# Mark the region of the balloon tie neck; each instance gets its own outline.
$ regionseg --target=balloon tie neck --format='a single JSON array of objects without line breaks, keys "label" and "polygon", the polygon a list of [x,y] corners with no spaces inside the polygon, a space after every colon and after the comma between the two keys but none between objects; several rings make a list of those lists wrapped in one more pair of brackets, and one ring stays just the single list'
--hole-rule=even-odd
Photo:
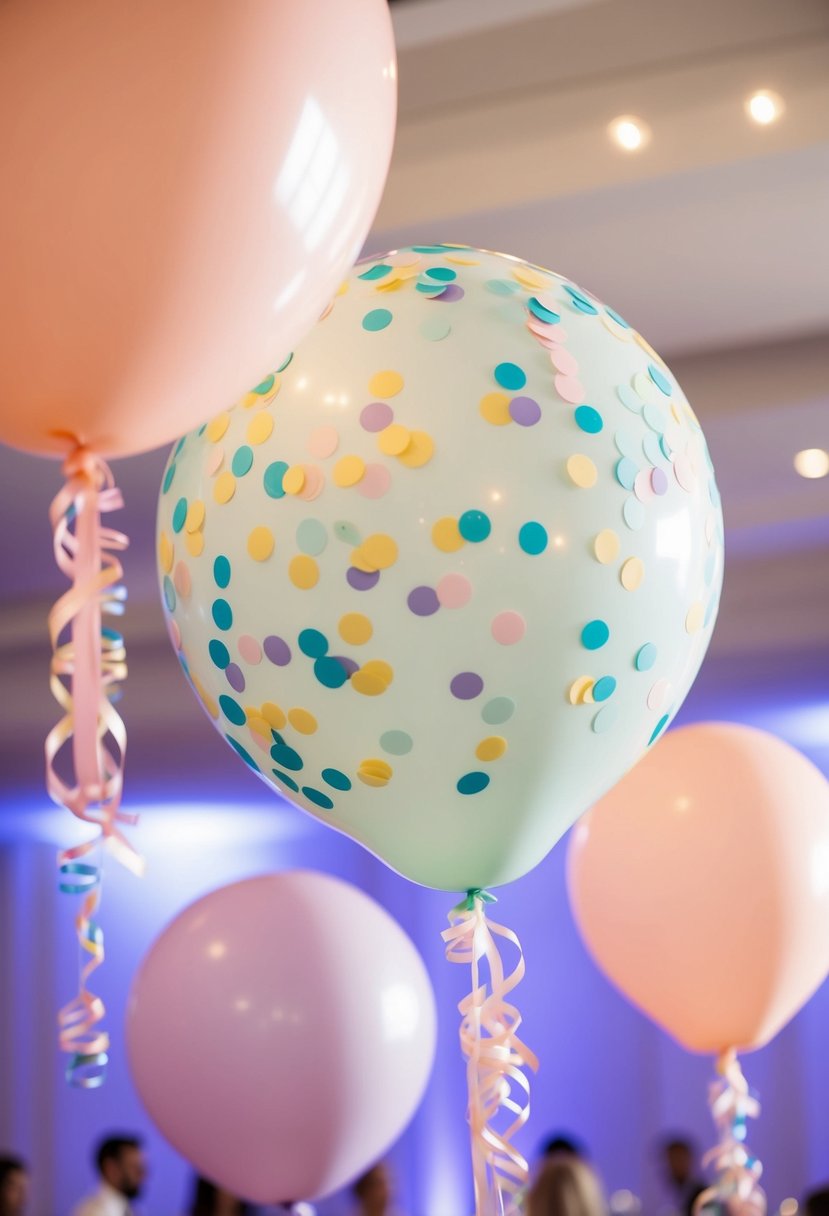
[{"label": "balloon tie neck", "polygon": [[716,1061],[717,1080],[709,1086],[709,1106],[719,1136],[717,1145],[707,1152],[702,1162],[716,1171],[716,1181],[696,1199],[693,1212],[698,1216],[708,1204],[717,1203],[726,1207],[731,1216],[765,1216],[767,1205],[765,1193],[759,1185],[763,1165],[746,1147],[747,1119],[760,1116],[760,1103],[750,1092],[735,1049],[730,1048],[721,1052]]},{"label": "balloon tie neck", "polygon": [[[468,1106],[467,1116],[470,1128],[476,1211],[476,1216],[503,1216],[518,1211],[528,1182],[528,1162],[511,1142],[530,1115],[530,1085],[525,1069],[538,1070],[538,1060],[517,1035],[523,1019],[517,1008],[506,999],[523,977],[526,968],[520,943],[514,932],[486,918],[486,905],[496,902],[494,896],[480,888],[470,888],[465,898],[449,913],[450,928],[443,932],[447,960],[471,967],[471,990],[458,1005],[461,1014],[460,1043],[467,1064]],[[507,976],[497,939],[508,942],[518,951],[518,961]]]},{"label": "balloon tie neck", "polygon": [[80,956],[77,996],[58,1013],[60,1049],[70,1055],[66,1076],[72,1086],[94,1089],[104,1083],[110,1038],[101,1025],[106,1012],[103,1002],[88,989],[88,980],[104,959],[104,934],[96,918],[101,892],[101,842],[135,873],[141,873],[144,863],[122,834],[118,825],[136,821],[121,810],[126,729],[113,703],[127,674],[124,640],[118,631],[102,625],[102,613],[122,613],[126,593],[120,581],[124,575],[118,554],[128,546],[126,535],[101,525],[101,516],[124,505],[107,463],[78,442],[62,466],[66,482],[49,507],[56,563],[72,584],[49,611],[49,630],[52,649],[50,688],[63,713],[45,741],[47,790],[54,801],[99,830],[93,839],[58,853],[61,892],[82,898],[75,920]]}]

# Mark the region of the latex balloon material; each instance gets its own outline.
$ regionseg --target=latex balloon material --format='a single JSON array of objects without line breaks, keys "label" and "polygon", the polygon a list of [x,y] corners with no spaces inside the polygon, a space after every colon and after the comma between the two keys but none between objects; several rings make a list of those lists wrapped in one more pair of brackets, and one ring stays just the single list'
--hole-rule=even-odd
[{"label": "latex balloon material", "polygon": [[506,883],[534,867],[580,814],[627,770],[666,726],[691,684],[713,629],[722,572],[722,533],[718,494],[700,427],[669,370],[639,335],[599,301],[560,277],[515,259],[460,247],[418,247],[363,262],[353,271],[332,309],[281,369],[230,410],[177,445],[164,477],[159,510],[159,570],[172,634],[192,683],[217,726],[249,766],[305,809],[362,842],[402,874],[428,886],[456,890]]},{"label": "latex balloon material", "polygon": [[761,1047],[771,1039],[807,1001],[829,970],[829,784],[814,765],[790,746],[765,732],[742,726],[713,723],[686,727],[672,732],[585,817],[574,832],[568,861],[571,905],[585,942],[600,967],[625,995],[690,1050],[709,1053]]},{"label": "latex balloon material", "polygon": [[396,107],[396,69],[390,20],[385,0],[246,0],[143,0],[137,4],[95,0],[8,0],[0,6],[0,111],[8,116],[0,136],[0,268],[0,440],[38,454],[63,456],[76,441],[107,457],[154,448],[199,423],[263,376],[312,325],[361,247],[381,195],[391,151]]},{"label": "latex balloon material", "polygon": [[413,944],[391,917],[360,891],[336,879],[316,873],[294,872],[248,879],[213,892],[182,911],[152,946],[135,978],[129,1000],[126,1026],[130,1068],[142,1101],[164,1137],[202,1173],[236,1195],[262,1204],[317,1198],[339,1188],[379,1158],[401,1133],[419,1104],[433,1062],[436,1028],[434,998],[425,967]]}]

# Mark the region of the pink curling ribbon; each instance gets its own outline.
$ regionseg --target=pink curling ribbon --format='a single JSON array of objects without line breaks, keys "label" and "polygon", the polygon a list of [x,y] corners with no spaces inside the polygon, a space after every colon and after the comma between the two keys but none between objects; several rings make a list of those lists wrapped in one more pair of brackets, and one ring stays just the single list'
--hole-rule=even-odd
[{"label": "pink curling ribbon", "polygon": [[735,1050],[731,1048],[721,1053],[715,1066],[719,1077],[709,1088],[709,1102],[712,1115],[719,1134],[719,1143],[704,1156],[704,1164],[713,1167],[716,1172],[716,1181],[697,1198],[694,1205],[695,1216],[709,1203],[722,1203],[732,1216],[765,1216],[767,1205],[765,1193],[758,1184],[762,1173],[762,1164],[745,1146],[748,1118],[757,1118],[760,1112],[759,1102],[750,1093]]},{"label": "pink curling ribbon", "polygon": [[[504,1216],[517,1210],[528,1181],[528,1163],[511,1141],[529,1117],[530,1083],[523,1069],[538,1070],[538,1060],[516,1035],[522,1021],[519,1010],[505,999],[524,977],[525,965],[520,943],[514,932],[486,919],[485,905],[496,901],[490,893],[474,888],[449,914],[450,929],[443,931],[447,961],[471,966],[472,990],[458,1005],[461,1014],[460,1043],[467,1063],[468,1107],[477,1216]],[[518,951],[518,961],[512,972],[506,976],[496,937],[510,942]],[[489,974],[488,982],[481,974],[484,962]],[[514,1088],[521,1091],[517,1100],[512,1096]]]},{"label": "pink curling ribbon", "polygon": [[[126,741],[125,726],[112,703],[127,672],[123,638],[114,630],[102,627],[102,613],[121,614],[126,593],[120,582],[123,572],[117,554],[128,546],[126,535],[101,526],[101,515],[124,506],[107,463],[78,444],[62,466],[66,481],[49,510],[56,563],[72,584],[48,614],[52,651],[50,687],[64,714],[45,740],[48,791],[53,800],[100,829],[94,839],[59,853],[60,890],[84,896],[75,920],[81,958],[78,994],[58,1015],[60,1049],[70,1055],[66,1078],[76,1087],[95,1088],[104,1082],[110,1036],[100,1025],[105,1015],[104,1003],[87,988],[90,977],[104,959],[103,933],[95,918],[100,901],[101,865],[98,853],[101,843],[136,874],[143,872],[143,861],[120,831],[118,824],[137,821],[120,809]],[[71,739],[70,779],[66,780],[57,772],[58,756]]]}]

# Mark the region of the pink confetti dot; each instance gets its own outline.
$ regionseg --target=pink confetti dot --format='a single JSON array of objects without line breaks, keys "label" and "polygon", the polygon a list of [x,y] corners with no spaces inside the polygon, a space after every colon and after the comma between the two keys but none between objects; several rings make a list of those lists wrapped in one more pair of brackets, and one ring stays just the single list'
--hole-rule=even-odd
[{"label": "pink confetti dot", "polygon": [[271,740],[265,737],[258,732],[249,727],[248,732],[251,739],[263,752],[268,752],[270,749]]},{"label": "pink confetti dot", "polygon": [[586,391],[582,383],[574,377],[558,374],[555,377],[555,387],[562,399],[571,404],[579,404],[584,401],[586,395]]},{"label": "pink confetti dot", "polygon": [[308,438],[307,447],[309,454],[318,459],[324,459],[332,455],[336,450],[339,444],[339,436],[337,430],[332,426],[321,426],[314,429]]},{"label": "pink confetti dot", "polygon": [[240,657],[248,664],[255,665],[261,663],[263,651],[260,644],[257,639],[250,635],[243,635],[238,638],[237,646]]},{"label": "pink confetti dot", "polygon": [[367,464],[362,478],[356,487],[358,493],[369,499],[377,499],[383,497],[389,490],[391,483],[391,474],[385,466],[378,464]]},{"label": "pink confetti dot", "polygon": [[648,693],[647,702],[648,708],[655,711],[660,710],[668,699],[672,690],[670,682],[665,678],[661,678],[655,682]]},{"label": "pink confetti dot", "polygon": [[176,566],[174,574],[174,583],[177,591],[182,597],[186,598],[190,595],[191,589],[191,577],[189,569],[184,562],[179,561]]},{"label": "pink confetti dot", "polygon": [[577,361],[571,352],[563,348],[557,348],[551,352],[551,360],[555,368],[566,377],[576,377],[578,370],[578,365]]},{"label": "pink confetti dot", "polygon": [[650,474],[648,470],[642,468],[636,476],[634,484],[634,492],[637,499],[643,503],[648,502],[654,495]]},{"label": "pink confetti dot", "polygon": [[526,631],[526,623],[523,617],[518,612],[510,610],[500,613],[493,618],[491,625],[491,633],[496,642],[502,645],[512,645],[523,639]]},{"label": "pink confetti dot", "polygon": [[674,461],[674,474],[677,482],[685,491],[691,493],[695,489],[696,483],[696,479],[689,460],[684,454],[678,454]]},{"label": "pink confetti dot", "polygon": [[176,650],[180,650],[182,642],[180,630],[176,621],[172,618],[168,618],[168,625],[170,637],[173,645]]},{"label": "pink confetti dot", "polygon": [[304,465],[305,479],[304,484],[299,496],[303,501],[312,501],[318,497],[322,491],[325,485],[325,476],[323,470],[317,466],[313,465]]},{"label": "pink confetti dot", "polygon": [[442,607],[449,609],[459,609],[465,606],[471,599],[473,590],[471,582],[466,576],[455,573],[450,573],[442,577],[437,583],[436,590],[438,599]]},{"label": "pink confetti dot", "polygon": [[363,408],[360,414],[360,423],[364,430],[373,433],[381,432],[394,421],[394,411],[388,403],[383,401],[369,403]]}]

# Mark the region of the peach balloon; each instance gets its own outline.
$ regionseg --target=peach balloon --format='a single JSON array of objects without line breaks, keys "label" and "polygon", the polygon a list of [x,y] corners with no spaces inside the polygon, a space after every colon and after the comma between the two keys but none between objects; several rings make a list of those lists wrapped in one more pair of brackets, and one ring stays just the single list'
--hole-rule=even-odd
[{"label": "peach balloon", "polygon": [[63,456],[77,441],[108,457],[148,450],[192,428],[238,396],[284,358],[321,313],[359,251],[379,202],[392,146],[396,107],[396,67],[386,0],[139,0],[6,0],[0,7],[0,165],[0,440],[38,454]]},{"label": "peach balloon", "polygon": [[599,966],[624,994],[690,1050],[708,1053],[759,1048],[769,1041],[806,1002],[829,973],[829,784],[816,767],[791,746],[760,730],[732,724],[704,723],[672,731],[606,796],[587,813],[574,830],[568,861],[571,906],[584,940]]}]

